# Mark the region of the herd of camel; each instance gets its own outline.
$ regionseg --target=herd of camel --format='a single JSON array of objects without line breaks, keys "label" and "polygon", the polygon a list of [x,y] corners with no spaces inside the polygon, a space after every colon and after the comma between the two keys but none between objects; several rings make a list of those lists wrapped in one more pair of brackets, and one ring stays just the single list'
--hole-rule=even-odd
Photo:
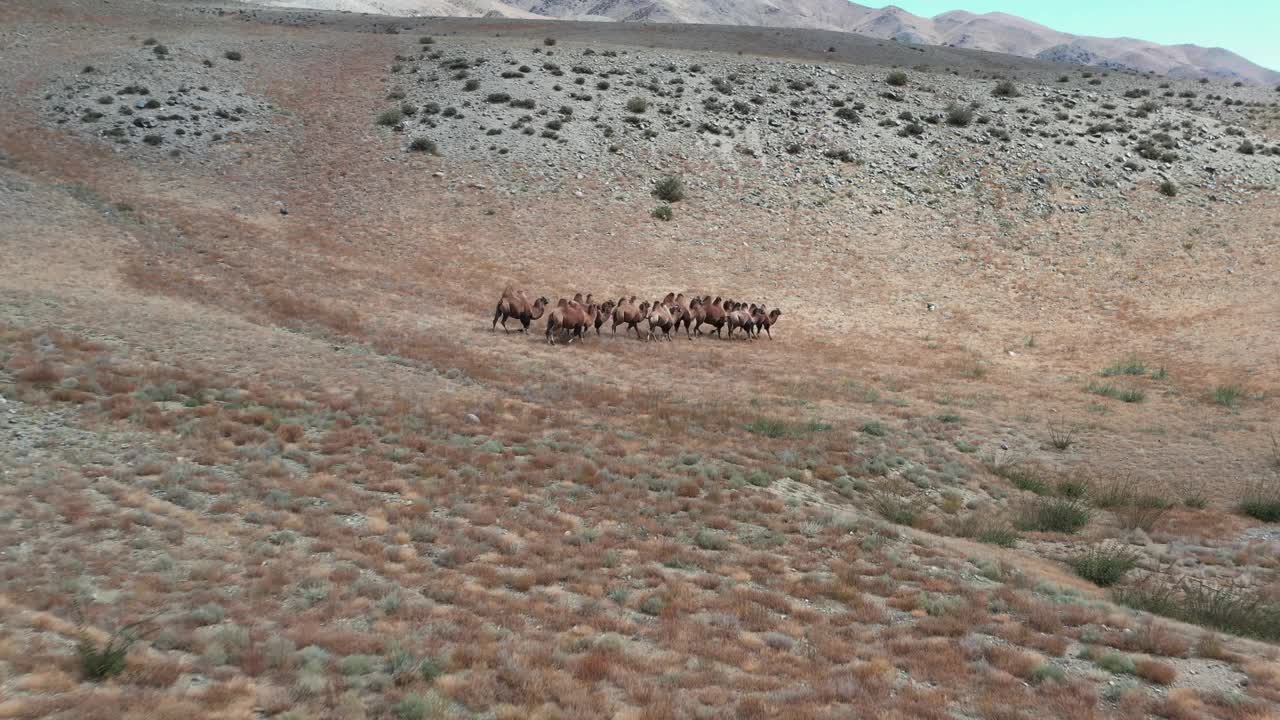
[{"label": "herd of camel", "polygon": [[[660,301],[644,301],[637,304],[635,296],[597,304],[590,295],[576,294],[571,300],[562,298],[547,312],[551,302],[543,296],[531,301],[524,291],[507,287],[496,305],[491,331],[501,322],[507,332],[507,319],[517,319],[526,332],[532,322],[546,316],[545,336],[548,343],[554,344],[557,338],[582,339],[592,327],[600,336],[602,326],[611,320],[614,336],[619,326],[624,326],[624,335],[632,329],[641,340],[672,339],[673,332],[683,327],[687,338],[704,334],[702,328],[709,327],[721,338],[723,329],[731,339],[735,330],[741,330],[746,339],[755,339],[762,331],[772,340],[771,329],[782,314],[782,310],[709,296],[686,299],[683,293],[670,293]],[[641,322],[647,323],[647,332],[642,335],[640,329]]]}]

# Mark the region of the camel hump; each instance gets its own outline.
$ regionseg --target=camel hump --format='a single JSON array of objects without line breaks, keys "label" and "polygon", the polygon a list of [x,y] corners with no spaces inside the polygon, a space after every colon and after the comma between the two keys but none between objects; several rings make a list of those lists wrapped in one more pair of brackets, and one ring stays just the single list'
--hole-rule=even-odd
[{"label": "camel hump", "polygon": [[557,303],[557,307],[564,308],[568,307],[569,301],[564,298],[560,298]]}]

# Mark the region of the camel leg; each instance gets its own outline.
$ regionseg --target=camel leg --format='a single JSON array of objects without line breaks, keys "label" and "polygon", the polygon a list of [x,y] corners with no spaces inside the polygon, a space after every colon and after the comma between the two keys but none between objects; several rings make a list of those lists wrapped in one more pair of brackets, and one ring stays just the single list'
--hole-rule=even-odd
[{"label": "camel leg", "polygon": [[765,330],[767,334],[769,339],[772,340],[771,332],[769,328],[765,326]]},{"label": "camel leg", "polygon": [[501,307],[500,305],[495,309],[495,313],[491,327],[491,332],[496,330],[496,326],[499,320],[499,316],[501,315]]}]

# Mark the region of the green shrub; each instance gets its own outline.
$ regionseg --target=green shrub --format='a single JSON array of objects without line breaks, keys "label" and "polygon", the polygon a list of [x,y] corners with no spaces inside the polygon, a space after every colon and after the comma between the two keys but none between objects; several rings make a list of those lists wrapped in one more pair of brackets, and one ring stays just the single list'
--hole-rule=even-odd
[{"label": "green shrub", "polygon": [[448,701],[434,691],[430,691],[424,696],[412,693],[404,696],[394,707],[394,714],[398,720],[428,720],[445,717],[448,712]]},{"label": "green shrub", "polygon": [[1102,377],[1108,377],[1122,375],[1126,375],[1141,376],[1147,373],[1148,369],[1144,361],[1136,358],[1132,358],[1114,363],[1101,371]]},{"label": "green shrub", "polygon": [[661,205],[654,208],[651,213],[654,218],[664,221],[669,221],[673,219],[673,209],[668,205]]},{"label": "green shrub", "polygon": [[1059,682],[1065,681],[1066,676],[1064,671],[1059,667],[1052,664],[1046,663],[1034,669],[1029,677],[1029,681],[1033,684],[1038,684],[1048,680]]},{"label": "green shrub", "polygon": [[1021,93],[1013,82],[1009,80],[1002,80],[992,89],[992,95],[1005,98],[1018,97]]},{"label": "green shrub", "polygon": [[1120,387],[1107,383],[1103,383],[1091,382],[1086,388],[1088,392],[1095,394],[1129,403],[1142,403],[1145,399],[1145,391],[1139,388],[1128,388]]},{"label": "green shrub", "polygon": [[959,127],[964,127],[970,125],[973,119],[974,113],[970,107],[954,102],[950,102],[945,109],[945,113],[947,124]]},{"label": "green shrub", "polygon": [[863,433],[876,437],[882,437],[886,435],[888,431],[883,424],[878,421],[868,421],[863,424],[860,429]]},{"label": "green shrub", "polygon": [[1113,592],[1113,598],[1118,602],[1140,610],[1244,636],[1273,641],[1280,640],[1280,602],[1268,599],[1258,591],[1227,586],[1213,586],[1198,580],[1188,578],[1172,581],[1151,575],[1145,582]]},{"label": "green shrub", "polygon": [[1091,517],[1091,510],[1081,503],[1070,499],[1042,497],[1024,507],[1018,521],[1018,526],[1025,531],[1042,531],[1066,533],[1074,533],[1086,525]]},{"label": "green shrub", "polygon": [[888,85],[896,87],[902,87],[908,85],[909,79],[906,73],[902,71],[893,71],[886,76],[885,81]]},{"label": "green shrub", "polygon": [[1280,522],[1280,478],[1256,480],[1248,484],[1239,505],[1240,512],[1265,522]]},{"label": "green shrub", "polygon": [[728,538],[722,533],[711,529],[701,528],[694,537],[694,543],[700,548],[706,550],[714,550],[718,551],[727,549],[729,546]]},{"label": "green shrub", "polygon": [[1017,530],[1007,525],[989,525],[979,530],[974,538],[981,542],[996,545],[1002,547],[1010,548],[1015,547],[1020,536]]},{"label": "green shrub", "polygon": [[655,616],[659,615],[665,607],[665,602],[661,596],[655,594],[648,597],[639,605],[639,610],[646,615]]},{"label": "green shrub", "polygon": [[679,177],[669,176],[656,181],[653,191],[653,195],[659,199],[669,203],[683,200],[685,196],[685,191],[683,183]]},{"label": "green shrub", "polygon": [[626,109],[631,112],[637,114],[644,113],[648,106],[648,100],[642,97],[636,96],[629,99],[626,104]]},{"label": "green shrub", "polygon": [[427,153],[433,155],[439,155],[439,151],[437,143],[430,139],[423,137],[417,137],[412,140],[407,148],[411,151]]},{"label": "green shrub", "polygon": [[1240,385],[1232,384],[1215,386],[1212,395],[1214,402],[1225,407],[1234,409],[1238,406],[1240,401],[1245,395],[1245,391]]},{"label": "green shrub", "polygon": [[1115,544],[1101,544],[1093,546],[1070,559],[1068,563],[1079,576],[1100,586],[1105,587],[1115,584],[1129,571],[1137,565],[1139,556],[1138,552]]},{"label": "green shrub", "polygon": [[1135,670],[1135,664],[1132,658],[1121,653],[1115,652],[1108,652],[1095,659],[1094,662],[1098,667],[1114,674],[1134,674]]},{"label": "green shrub", "polygon": [[817,432],[824,432],[832,429],[831,425],[818,421],[810,421],[800,424],[792,424],[775,418],[759,418],[746,425],[745,429],[752,433],[772,438],[797,437]]},{"label": "green shrub", "polygon": [[886,519],[893,523],[908,526],[914,525],[918,518],[922,509],[919,502],[915,499],[910,497],[904,497],[896,493],[885,491],[879,491],[873,497],[873,502],[876,510]]},{"label": "green shrub", "polygon": [[1088,485],[1085,481],[1073,478],[1068,478],[1057,481],[1056,490],[1059,495],[1066,498],[1079,499],[1084,497],[1088,491]]},{"label": "green shrub", "polygon": [[129,648],[129,644],[115,644],[114,638],[101,648],[86,636],[81,639],[77,645],[77,652],[83,677],[87,680],[95,682],[109,678],[119,674],[124,671],[126,664],[126,658]]},{"label": "green shrub", "polygon": [[1031,464],[1019,462],[990,464],[987,468],[995,475],[1011,482],[1015,487],[1032,492],[1038,495],[1047,495],[1050,491],[1048,484],[1041,478],[1039,468]]},{"label": "green shrub", "polygon": [[393,127],[400,124],[404,120],[404,115],[401,109],[397,107],[388,109],[382,112],[377,119],[377,124],[382,126]]},{"label": "green shrub", "polygon": [[1170,180],[1163,180],[1158,187],[1160,193],[1169,197],[1175,197],[1178,193],[1178,186]]}]

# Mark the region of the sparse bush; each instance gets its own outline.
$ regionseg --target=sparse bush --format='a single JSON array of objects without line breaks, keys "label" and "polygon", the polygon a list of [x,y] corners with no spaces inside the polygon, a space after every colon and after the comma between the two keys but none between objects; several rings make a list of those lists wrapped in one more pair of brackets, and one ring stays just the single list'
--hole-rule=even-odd
[{"label": "sparse bush", "polygon": [[433,155],[439,155],[438,147],[436,142],[430,139],[423,137],[417,137],[412,140],[408,146],[410,151],[427,153]]},{"label": "sparse bush", "polygon": [[646,112],[648,105],[648,100],[643,97],[636,96],[629,99],[626,104],[626,109],[633,113],[640,114]]},{"label": "sparse bush", "polygon": [[673,219],[673,209],[668,205],[661,205],[654,208],[651,213],[654,218],[664,221],[669,221]]},{"label": "sparse bush", "polygon": [[1020,536],[1017,530],[1010,526],[1002,524],[989,524],[979,529],[973,537],[981,542],[1008,548],[1015,547]]},{"label": "sparse bush", "polygon": [[1028,679],[1033,684],[1039,684],[1047,680],[1051,680],[1057,682],[1061,682],[1065,681],[1066,676],[1064,671],[1059,667],[1049,663],[1045,663],[1034,669]]},{"label": "sparse bush", "polygon": [[673,176],[668,176],[657,181],[653,189],[653,195],[659,199],[669,203],[676,202],[683,200],[685,196],[684,184],[680,178]]},{"label": "sparse bush", "polygon": [[1225,407],[1233,409],[1237,408],[1241,399],[1245,396],[1245,390],[1239,385],[1231,384],[1216,386],[1211,394],[1214,402]]},{"label": "sparse bush", "polygon": [[445,717],[448,711],[448,701],[434,691],[430,691],[424,696],[412,693],[404,696],[394,707],[395,716],[399,720],[428,720]]},{"label": "sparse bush", "polygon": [[1254,155],[1256,151],[1256,147],[1250,140],[1246,140],[1238,146],[1237,151],[1242,154],[1247,155]]},{"label": "sparse bush", "polygon": [[905,497],[897,493],[889,491],[879,491],[873,495],[873,505],[881,516],[893,523],[908,526],[914,525],[922,511],[921,503],[915,497]]},{"label": "sparse bush", "polygon": [[511,97],[509,94],[501,92],[494,92],[486,96],[486,102],[496,104],[507,103],[511,101]]},{"label": "sparse bush", "polygon": [[1058,450],[1068,450],[1074,443],[1075,434],[1076,430],[1075,426],[1061,421],[1051,421],[1048,425],[1048,430],[1051,446]]},{"label": "sparse bush", "polygon": [[479,89],[481,85],[480,80],[472,78],[474,79],[469,79],[465,82],[463,87],[465,91],[471,92]]},{"label": "sparse bush", "polygon": [[143,136],[143,142],[149,145],[158,146],[163,143],[163,136],[161,135],[152,133]]},{"label": "sparse bush", "polygon": [[147,618],[143,620],[123,626],[111,634],[105,644],[101,647],[86,634],[82,634],[76,646],[76,651],[82,675],[88,681],[97,682],[120,674],[126,669],[128,650],[143,636],[136,631],[151,619]]},{"label": "sparse bush", "polygon": [[233,50],[229,50],[224,53],[224,58],[230,61],[241,61],[243,57],[241,52]]},{"label": "sparse bush", "polygon": [[1069,564],[1079,576],[1102,587],[1106,587],[1115,584],[1130,570],[1136,566],[1139,558],[1138,552],[1115,544],[1101,544],[1093,546],[1068,560]]},{"label": "sparse bush", "polygon": [[430,36],[422,36],[418,38],[418,43],[422,45],[433,45],[435,42],[434,38]]},{"label": "sparse bush", "polygon": [[1146,374],[1148,370],[1145,362],[1137,358],[1132,358],[1114,363],[1101,371],[1101,376],[1106,377],[1125,375],[1141,376]]},{"label": "sparse bush", "polygon": [[727,549],[729,545],[728,539],[723,533],[706,528],[701,528],[694,537],[694,542],[700,549],[720,551]]},{"label": "sparse bush", "polygon": [[1252,481],[1248,484],[1239,504],[1240,511],[1249,516],[1265,522],[1280,522],[1280,476],[1267,479],[1260,479]]},{"label": "sparse bush", "polygon": [[1144,401],[1146,397],[1145,391],[1139,388],[1128,388],[1118,387],[1109,383],[1103,383],[1091,382],[1087,387],[1088,392],[1110,398],[1120,400],[1127,403],[1140,403]]},{"label": "sparse bush", "polygon": [[908,75],[904,72],[900,71],[893,71],[886,76],[885,81],[888,85],[896,87],[902,87],[907,85],[909,81]]},{"label": "sparse bush", "polygon": [[401,109],[399,107],[388,109],[382,112],[377,119],[377,124],[386,127],[394,127],[400,124],[404,119],[404,115]]},{"label": "sparse bush", "polygon": [[1122,653],[1114,652],[1108,652],[1096,658],[1094,661],[1098,667],[1114,674],[1133,674],[1135,671],[1135,664],[1132,658]]},{"label": "sparse bush", "polygon": [[1240,635],[1273,641],[1280,640],[1280,602],[1269,599],[1258,591],[1227,586],[1213,586],[1199,580],[1185,577],[1175,581],[1158,576],[1150,576],[1144,582],[1124,588],[1113,593],[1116,601],[1131,607],[1167,617]]},{"label": "sparse bush", "polygon": [[945,109],[945,113],[947,124],[959,127],[963,127],[967,126],[972,122],[974,113],[970,107],[954,102],[950,102]]},{"label": "sparse bush", "polygon": [[1158,187],[1160,193],[1169,197],[1175,197],[1178,193],[1177,185],[1170,180],[1163,180]]},{"label": "sparse bush", "polygon": [[1019,97],[1021,93],[1013,82],[1009,80],[1002,80],[992,89],[992,95],[998,97],[1010,98],[1015,97]]},{"label": "sparse bush", "polygon": [[1150,658],[1141,658],[1135,661],[1134,674],[1150,682],[1160,685],[1168,685],[1176,679],[1177,675],[1176,669],[1168,663]]},{"label": "sparse bush", "polygon": [[1041,497],[1023,507],[1017,523],[1020,528],[1027,531],[1042,531],[1066,533],[1075,533],[1087,524],[1092,514],[1089,508],[1081,503],[1070,499]]},{"label": "sparse bush", "polygon": [[856,111],[851,107],[840,107],[835,112],[835,116],[840,119],[852,123],[857,123],[860,121],[860,117]]},{"label": "sparse bush", "polygon": [[549,47],[557,45],[557,39],[550,37],[546,37],[543,41],[544,45]]}]

